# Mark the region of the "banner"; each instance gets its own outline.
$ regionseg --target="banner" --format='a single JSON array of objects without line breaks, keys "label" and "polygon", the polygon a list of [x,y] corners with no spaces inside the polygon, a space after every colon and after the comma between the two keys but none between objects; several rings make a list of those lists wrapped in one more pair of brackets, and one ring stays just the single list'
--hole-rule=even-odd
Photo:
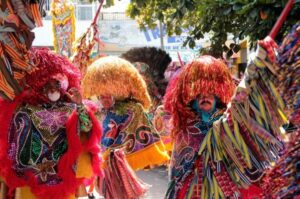
[{"label": "banner", "polygon": [[68,0],[54,0],[51,5],[52,24],[54,39],[54,44],[53,45],[56,52],[66,57],[70,57],[72,54],[72,44],[75,40],[75,14],[74,7],[73,3]]}]

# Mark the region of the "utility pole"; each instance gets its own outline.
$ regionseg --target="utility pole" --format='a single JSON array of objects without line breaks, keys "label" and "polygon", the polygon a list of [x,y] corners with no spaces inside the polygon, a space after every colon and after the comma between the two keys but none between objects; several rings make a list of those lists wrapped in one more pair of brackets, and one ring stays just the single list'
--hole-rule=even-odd
[{"label": "utility pole", "polygon": [[164,35],[163,36],[164,33],[163,26],[161,21],[159,21],[159,27],[160,33],[160,37],[161,49],[164,50],[164,43],[163,39]]}]

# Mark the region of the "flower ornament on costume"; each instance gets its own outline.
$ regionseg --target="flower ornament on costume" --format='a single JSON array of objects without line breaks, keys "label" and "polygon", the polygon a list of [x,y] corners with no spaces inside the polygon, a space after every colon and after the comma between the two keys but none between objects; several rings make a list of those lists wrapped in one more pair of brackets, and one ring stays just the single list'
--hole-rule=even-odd
[{"label": "flower ornament on costume", "polygon": [[39,124],[41,128],[48,128],[49,133],[52,135],[56,133],[61,127],[65,125],[65,121],[67,120],[68,116],[69,115],[63,112],[53,111],[51,111],[51,112],[43,110],[43,111],[36,112],[35,114],[40,120],[40,124]]},{"label": "flower ornament on costume", "polygon": [[47,175],[51,175],[56,174],[56,172],[54,168],[55,164],[56,165],[54,161],[50,161],[45,158],[41,161],[43,162],[38,164],[37,165],[33,167],[36,168],[37,172],[37,175],[39,175],[42,181],[45,182],[47,181]]}]

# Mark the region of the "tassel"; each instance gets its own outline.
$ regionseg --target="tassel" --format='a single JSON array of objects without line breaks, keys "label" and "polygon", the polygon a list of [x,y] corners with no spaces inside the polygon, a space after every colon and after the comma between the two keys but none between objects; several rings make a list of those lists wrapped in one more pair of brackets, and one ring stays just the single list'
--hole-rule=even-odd
[{"label": "tassel", "polygon": [[121,150],[115,150],[111,152],[111,153],[107,161],[107,165],[104,170],[105,170],[105,181],[106,187],[105,194],[106,198],[111,199],[115,198],[122,199],[129,199],[138,198],[144,195],[148,189],[149,185],[144,183],[136,176],[126,160],[124,152]]},{"label": "tassel", "polygon": [[32,13],[32,15],[37,26],[37,27],[41,27],[43,26],[41,14],[39,10],[39,4],[35,3],[34,4],[30,4],[30,9]]}]

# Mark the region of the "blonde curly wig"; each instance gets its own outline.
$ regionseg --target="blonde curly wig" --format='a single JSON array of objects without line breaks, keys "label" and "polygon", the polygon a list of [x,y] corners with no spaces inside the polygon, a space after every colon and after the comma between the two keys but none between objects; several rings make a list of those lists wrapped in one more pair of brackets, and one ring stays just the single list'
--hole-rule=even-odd
[{"label": "blonde curly wig", "polygon": [[129,62],[121,58],[117,57],[110,56],[106,57],[100,58],[91,64],[88,68],[84,78],[82,82],[82,86],[83,92],[84,97],[88,98],[95,95],[98,96],[113,96],[117,100],[122,100],[132,98],[136,100],[143,105],[144,109],[147,110],[151,107],[151,101],[150,97],[148,93],[146,84],[142,77],[139,73],[137,69]]}]

